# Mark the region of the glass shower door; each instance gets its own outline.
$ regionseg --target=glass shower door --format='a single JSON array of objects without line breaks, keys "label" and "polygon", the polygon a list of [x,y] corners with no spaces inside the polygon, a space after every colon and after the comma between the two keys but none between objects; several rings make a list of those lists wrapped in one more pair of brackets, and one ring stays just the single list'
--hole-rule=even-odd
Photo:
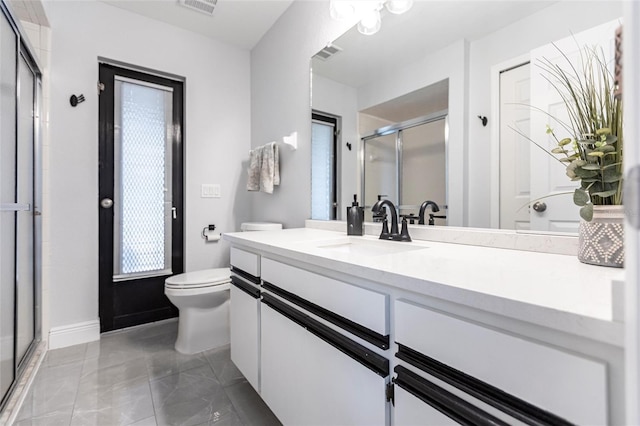
[{"label": "glass shower door", "polygon": [[16,307],[17,311],[16,338],[16,360],[19,364],[24,358],[35,336],[35,324],[34,309],[35,305],[34,290],[34,244],[35,238],[34,229],[34,120],[35,76],[24,57],[20,56],[18,66],[19,86],[17,164],[17,198],[20,205],[24,206],[23,210],[17,212],[16,225],[17,236],[16,241]]},{"label": "glass shower door", "polygon": [[36,167],[36,158],[40,159],[36,136],[37,102],[40,84],[39,72],[25,44],[20,42],[15,22],[2,1],[0,5],[0,52],[2,56],[0,63],[0,409],[7,402],[14,385],[24,371],[35,343],[39,338],[39,284],[36,272],[37,252],[40,222],[35,212],[35,206],[39,199],[39,173]]},{"label": "glass shower door", "polygon": [[400,207],[401,214],[416,214],[423,201],[430,200],[435,202],[442,208],[446,203],[446,178],[445,135],[445,119],[439,120],[401,130],[402,152],[402,162],[401,166],[402,180]]},{"label": "glass shower door", "polygon": [[364,195],[365,221],[373,221],[371,208],[376,202],[379,195],[383,195],[382,199],[388,199],[397,205],[398,201],[398,187],[396,133],[374,137],[364,140],[363,164],[364,170]]},{"label": "glass shower door", "polygon": [[16,108],[17,85],[16,80],[17,38],[11,26],[4,15],[0,12],[0,49],[2,56],[0,63],[0,400],[4,399],[15,378],[14,340],[15,336],[15,264],[16,218],[19,207],[16,198]]}]

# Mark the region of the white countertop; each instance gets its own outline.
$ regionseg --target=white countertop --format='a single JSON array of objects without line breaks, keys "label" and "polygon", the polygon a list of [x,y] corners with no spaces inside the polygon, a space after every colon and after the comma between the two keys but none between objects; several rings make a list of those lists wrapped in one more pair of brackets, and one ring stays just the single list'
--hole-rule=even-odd
[{"label": "white countertop", "polygon": [[[382,241],[373,236],[351,237],[351,241],[372,244],[374,249],[381,244],[397,246],[400,252],[379,254],[375,252],[366,255],[324,248],[324,244],[348,242],[346,233],[308,228],[272,231],[223,234],[223,238],[234,244],[277,255],[391,286],[469,306],[497,314],[579,335],[619,346],[623,345],[622,313],[617,311],[620,304],[613,281],[621,278],[623,270],[582,264],[573,256],[427,241],[400,242]],[[403,251],[410,246],[411,251]]]}]

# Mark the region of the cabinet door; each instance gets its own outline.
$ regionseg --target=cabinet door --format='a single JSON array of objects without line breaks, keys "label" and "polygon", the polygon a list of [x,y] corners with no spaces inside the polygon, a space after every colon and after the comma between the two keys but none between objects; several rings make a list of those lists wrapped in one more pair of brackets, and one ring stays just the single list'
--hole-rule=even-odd
[{"label": "cabinet door", "polygon": [[262,307],[261,330],[262,335],[261,350],[262,379],[261,386],[261,394],[263,399],[284,425],[387,425],[386,402],[385,395],[386,379],[371,370],[285,316],[263,303]]},{"label": "cabinet door", "polygon": [[397,300],[395,304],[396,323],[396,340],[398,344],[406,346],[452,368],[460,371],[540,408],[577,424],[608,424],[606,364],[545,345],[455,318],[409,302]]},{"label": "cabinet door", "polygon": [[250,288],[254,288],[233,275],[230,297],[230,340],[231,360],[257,392],[260,392],[259,381],[259,353],[260,337],[259,333],[260,311],[259,291],[256,287],[254,295],[238,286],[238,282]]},{"label": "cabinet door", "polygon": [[394,425],[401,426],[424,425],[439,425],[443,426],[458,425],[458,423],[442,413],[401,388],[396,386],[394,392]]}]

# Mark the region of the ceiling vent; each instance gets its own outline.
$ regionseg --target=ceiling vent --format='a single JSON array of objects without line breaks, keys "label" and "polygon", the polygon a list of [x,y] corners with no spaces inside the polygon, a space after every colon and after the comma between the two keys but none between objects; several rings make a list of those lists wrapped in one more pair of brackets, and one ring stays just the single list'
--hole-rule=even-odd
[{"label": "ceiling vent", "polygon": [[319,59],[325,61],[342,51],[342,48],[332,44],[328,44],[328,45],[313,56],[313,58]]},{"label": "ceiling vent", "polygon": [[179,0],[179,4],[190,9],[212,16],[216,5],[218,0]]}]

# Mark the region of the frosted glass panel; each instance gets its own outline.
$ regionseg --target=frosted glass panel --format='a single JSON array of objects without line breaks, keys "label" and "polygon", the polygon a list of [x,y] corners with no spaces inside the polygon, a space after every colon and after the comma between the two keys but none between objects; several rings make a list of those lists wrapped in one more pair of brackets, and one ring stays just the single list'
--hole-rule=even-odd
[{"label": "frosted glass panel", "polygon": [[397,175],[396,144],[396,133],[378,137],[366,140],[364,144],[364,189],[365,221],[373,221],[371,208],[377,200],[377,195],[385,195],[384,199],[388,199],[396,204],[398,199],[397,193],[398,183]]},{"label": "frosted glass panel", "polygon": [[319,220],[328,220],[335,219],[332,217],[333,207],[333,193],[334,189],[333,174],[333,137],[334,127],[328,124],[317,122],[312,122],[312,170],[311,174],[312,190],[311,218]]},{"label": "frosted glass panel", "polygon": [[152,273],[171,273],[171,165],[170,132],[172,128],[171,92],[160,88],[118,80],[115,84],[115,134],[114,161],[115,165],[114,224],[114,279],[119,277]]},{"label": "frosted glass panel", "polygon": [[14,328],[15,266],[15,224],[16,212],[2,207],[17,203],[15,198],[16,172],[15,164],[16,146],[16,60],[17,39],[4,15],[0,12],[0,50],[2,57],[0,64],[0,400],[4,396],[14,379]]},{"label": "frosted glass panel", "polygon": [[34,324],[34,219],[33,211],[34,187],[33,173],[34,169],[34,119],[33,115],[34,101],[34,75],[21,56],[19,64],[20,93],[19,114],[17,169],[18,169],[18,183],[17,187],[18,203],[30,206],[27,210],[17,212],[17,236],[16,243],[17,261],[16,265],[17,297],[17,325],[16,348],[18,362],[22,360],[34,338],[35,331]]},{"label": "frosted glass panel", "polygon": [[445,178],[446,174],[445,139],[445,119],[432,122],[402,130],[402,192],[400,201],[402,206],[401,210],[402,214],[418,213],[418,209],[423,201],[432,200],[442,207],[446,204],[446,183]]}]

